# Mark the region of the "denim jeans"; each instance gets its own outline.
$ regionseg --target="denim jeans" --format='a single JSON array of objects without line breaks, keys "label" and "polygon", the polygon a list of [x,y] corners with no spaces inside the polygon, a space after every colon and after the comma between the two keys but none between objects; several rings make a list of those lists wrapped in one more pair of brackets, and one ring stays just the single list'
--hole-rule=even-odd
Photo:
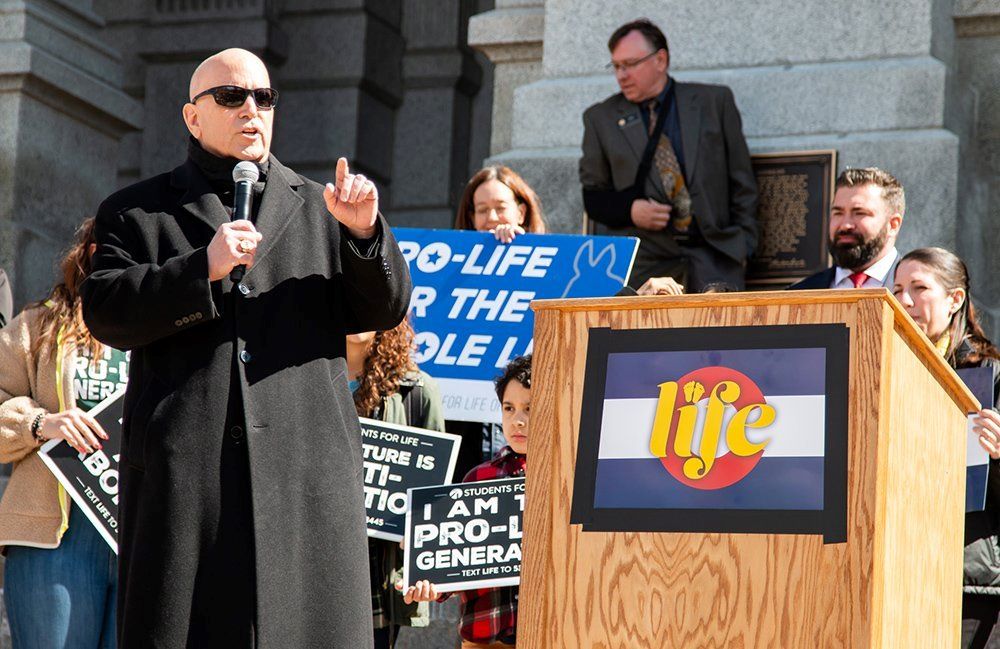
[{"label": "denim jeans", "polygon": [[80,509],[74,503],[70,516],[70,525],[57,549],[45,549],[8,545],[4,573],[4,598],[11,631],[14,649],[115,649],[115,604],[117,585],[117,557]]}]

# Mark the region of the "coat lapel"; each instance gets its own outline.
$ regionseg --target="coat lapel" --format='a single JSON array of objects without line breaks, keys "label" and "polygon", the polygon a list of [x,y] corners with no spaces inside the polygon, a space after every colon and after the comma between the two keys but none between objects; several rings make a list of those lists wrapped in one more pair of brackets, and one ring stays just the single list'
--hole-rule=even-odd
[{"label": "coat lapel", "polygon": [[302,179],[272,156],[270,160],[270,167],[255,224],[262,237],[260,245],[255,257],[255,264],[246,273],[251,274],[272,249],[287,227],[296,217],[304,202],[295,189],[304,184]]},{"label": "coat lapel", "polygon": [[673,80],[676,85],[675,91],[675,98],[681,130],[684,159],[684,170],[687,182],[690,187],[696,165],[700,136],[702,107],[700,96],[695,88]]},{"label": "coat lapel", "polygon": [[230,215],[213,190],[209,182],[202,173],[198,171],[194,163],[189,160],[182,165],[174,169],[171,175],[171,184],[184,192],[180,200],[180,205],[187,211],[210,227],[213,232],[230,219]]},{"label": "coat lapel", "polygon": [[[616,125],[626,140],[635,157],[637,169],[641,161],[649,136],[638,107],[620,94],[617,109],[618,115]],[[666,196],[660,176],[651,165],[649,176],[658,191],[662,196]]]},{"label": "coat lapel", "polygon": [[897,268],[901,258],[901,256],[898,251],[894,251],[894,260],[889,270],[883,280],[882,285],[891,292],[895,282],[894,280]]}]

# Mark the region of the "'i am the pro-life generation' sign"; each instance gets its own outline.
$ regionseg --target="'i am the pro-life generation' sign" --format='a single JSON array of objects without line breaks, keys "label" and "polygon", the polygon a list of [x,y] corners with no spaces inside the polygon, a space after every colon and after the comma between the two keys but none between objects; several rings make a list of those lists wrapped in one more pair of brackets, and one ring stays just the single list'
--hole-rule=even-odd
[{"label": "'i am the pro-life generation' sign", "polygon": [[492,381],[513,358],[530,353],[533,346],[533,314],[529,308],[531,300],[549,298],[603,297],[617,294],[628,278],[639,241],[635,238],[564,235],[521,235],[509,244],[500,243],[489,233],[398,228],[393,230],[412,277],[411,319],[417,332],[416,362],[439,382],[446,419],[500,423],[500,411]]},{"label": "'i am the pro-life generation' sign", "polygon": [[123,386],[89,411],[110,438],[102,443],[104,449],[89,454],[79,453],[61,439],[51,440],[43,445],[39,452],[40,457],[112,549],[118,553],[118,515],[119,463],[122,429],[123,406],[125,390]]},{"label": "'i am the pro-life generation' sign", "polygon": [[364,486],[368,536],[397,542],[403,540],[407,505],[407,488],[444,485],[451,482],[461,440],[459,436],[402,425],[391,424],[361,417]]},{"label": "'i am the pro-life generation' sign", "polygon": [[420,579],[433,582],[440,593],[478,588],[519,585],[520,580],[522,522],[525,498],[525,479],[520,477],[409,490],[410,506],[407,512],[403,584],[405,589]]}]

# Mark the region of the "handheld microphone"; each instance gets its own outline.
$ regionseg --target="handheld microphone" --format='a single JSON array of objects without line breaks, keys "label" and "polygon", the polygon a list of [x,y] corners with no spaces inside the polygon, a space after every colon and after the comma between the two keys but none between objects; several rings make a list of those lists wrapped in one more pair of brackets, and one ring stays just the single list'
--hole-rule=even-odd
[{"label": "handheld microphone", "polygon": [[[252,187],[259,177],[259,168],[251,161],[241,161],[233,168],[233,179],[235,184],[234,205],[231,221],[242,220],[249,220],[251,216]],[[234,284],[242,281],[246,268],[243,264],[233,268],[230,274],[230,279]]]}]

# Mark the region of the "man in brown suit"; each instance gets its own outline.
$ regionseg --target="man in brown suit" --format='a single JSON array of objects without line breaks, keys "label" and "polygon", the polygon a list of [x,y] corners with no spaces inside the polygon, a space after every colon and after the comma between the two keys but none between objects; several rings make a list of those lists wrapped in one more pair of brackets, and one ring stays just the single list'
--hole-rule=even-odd
[{"label": "man in brown suit", "polygon": [[639,237],[640,246],[629,283],[635,289],[652,277],[669,276],[684,284],[689,292],[699,292],[706,284],[724,282],[743,288],[746,258],[755,250],[757,190],[739,114],[731,91],[728,87],[678,82],[668,75],[669,51],[665,36],[652,22],[642,19],[619,27],[608,42],[612,63],[621,92],[589,108],[584,114],[583,154],[579,168],[585,208],[591,219],[622,234]]}]

